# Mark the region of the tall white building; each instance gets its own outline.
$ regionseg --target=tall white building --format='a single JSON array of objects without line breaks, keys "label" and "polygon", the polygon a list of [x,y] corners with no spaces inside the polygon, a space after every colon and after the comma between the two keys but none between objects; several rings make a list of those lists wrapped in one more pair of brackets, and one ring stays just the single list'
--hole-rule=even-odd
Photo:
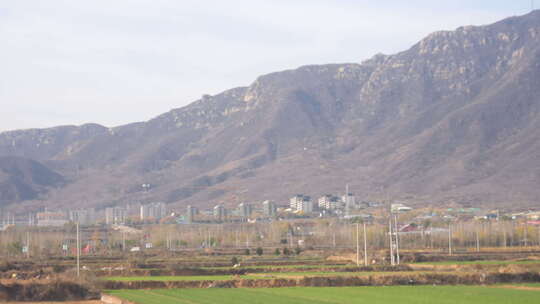
[{"label": "tall white building", "polygon": [[238,215],[241,217],[245,217],[243,218],[249,217],[251,216],[253,209],[251,204],[245,203],[240,203],[238,206]]},{"label": "tall white building", "polygon": [[272,217],[276,215],[277,213],[277,208],[276,204],[273,201],[267,200],[262,203],[263,207],[263,213],[265,216]]},{"label": "tall white building", "polygon": [[119,207],[112,207],[110,208],[106,208],[105,213],[105,220],[107,225],[113,225],[124,224],[126,219],[127,211],[125,208]]},{"label": "tall white building", "polygon": [[152,203],[140,206],[140,219],[144,221],[145,220],[158,220],[163,218],[166,217],[167,212],[166,211],[166,205],[163,203],[159,202],[157,203]]},{"label": "tall white building", "polygon": [[213,214],[216,219],[220,220],[220,221],[224,219],[226,215],[227,211],[223,205],[221,204],[217,205],[213,208]]},{"label": "tall white building", "polygon": [[342,198],[342,200],[345,206],[345,214],[348,215],[349,215],[351,210],[355,207],[356,202],[355,201],[355,197],[353,193],[349,193],[348,191]]},{"label": "tall white building", "polygon": [[192,223],[194,222],[195,214],[196,216],[199,212],[198,208],[194,207],[195,206],[188,205],[186,209],[187,209],[186,216],[186,222],[188,223]]},{"label": "tall white building", "polygon": [[74,223],[78,223],[77,222],[81,225],[90,225],[94,224],[96,220],[95,211],[94,209],[83,209],[81,210],[71,210],[69,213],[69,220]]},{"label": "tall white building", "polygon": [[310,197],[302,194],[298,194],[296,195],[290,199],[290,207],[292,210],[296,212],[309,213],[313,212],[313,202],[312,202]]},{"label": "tall white building", "polygon": [[320,209],[333,210],[334,210],[340,207],[340,202],[339,198],[333,195],[328,194],[321,196],[318,200],[318,205]]}]

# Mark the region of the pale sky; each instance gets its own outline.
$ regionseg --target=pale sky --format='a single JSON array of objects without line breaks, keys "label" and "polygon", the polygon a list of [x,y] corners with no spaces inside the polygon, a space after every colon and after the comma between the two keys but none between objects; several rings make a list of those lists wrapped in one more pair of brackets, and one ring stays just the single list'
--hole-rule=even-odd
[{"label": "pale sky", "polygon": [[447,0],[443,1],[423,0],[396,1],[322,0],[91,0],[84,1],[68,0],[1,0],[0,5],[0,131],[92,122],[111,127],[131,122],[147,120],[171,109],[184,106],[206,94],[216,94],[230,88],[249,85],[259,75],[309,64],[360,62],[378,53],[390,54],[407,49],[429,33],[439,30],[452,30],[460,26],[488,24],[509,16],[526,14],[531,9],[531,0]]}]

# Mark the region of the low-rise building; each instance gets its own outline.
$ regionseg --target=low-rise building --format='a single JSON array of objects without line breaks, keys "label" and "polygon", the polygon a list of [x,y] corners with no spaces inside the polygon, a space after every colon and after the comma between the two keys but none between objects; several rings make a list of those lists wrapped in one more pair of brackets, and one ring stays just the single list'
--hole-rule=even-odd
[{"label": "low-rise building", "polygon": [[401,212],[405,212],[413,210],[411,209],[413,208],[403,205],[405,204],[399,203],[394,203],[396,204],[391,204],[391,211],[392,213]]},{"label": "low-rise building", "polygon": [[540,212],[538,211],[534,211],[536,212],[530,212],[526,214],[528,215],[526,215],[529,220],[534,220],[532,221],[540,220]]},{"label": "low-rise building", "polygon": [[56,212],[46,211],[44,212],[40,212],[36,214],[37,222],[37,226],[53,226],[57,227],[62,226],[69,222],[67,217],[65,213],[61,212]]}]

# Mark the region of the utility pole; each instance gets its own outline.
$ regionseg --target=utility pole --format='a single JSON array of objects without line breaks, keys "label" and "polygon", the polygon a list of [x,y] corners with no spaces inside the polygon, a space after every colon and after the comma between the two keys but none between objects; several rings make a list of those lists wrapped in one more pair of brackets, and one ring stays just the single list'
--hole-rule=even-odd
[{"label": "utility pole", "polygon": [[79,226],[79,222],[77,222],[76,225],[76,242],[77,250],[76,248],[77,255],[76,259],[77,263],[77,277],[81,276],[80,275],[80,239]]},{"label": "utility pole", "polygon": [[289,247],[290,248],[294,247],[293,246],[294,241],[293,236],[293,231],[289,231],[290,240]]},{"label": "utility pole", "polygon": [[350,214],[350,208],[349,191],[349,186],[350,185],[346,184],[345,202],[345,206],[346,210],[345,209],[346,216],[349,216]]},{"label": "utility pole", "polygon": [[524,237],[524,246],[527,247],[528,243],[528,223],[526,218],[525,220]]},{"label": "utility pole", "polygon": [[506,225],[504,225],[503,228],[503,236],[504,248],[508,247],[507,246],[507,234]]},{"label": "utility pole", "polygon": [[367,266],[368,266],[367,246],[367,237],[366,228],[366,224],[364,221],[363,225],[364,243],[364,265]]},{"label": "utility pole", "polygon": [[356,262],[357,266],[359,266],[360,252],[359,235],[359,223],[356,223]]},{"label": "utility pole", "polygon": [[448,227],[448,241],[449,246],[448,248],[450,257],[452,254],[452,236],[451,225],[449,222]]},{"label": "utility pole", "polygon": [[396,242],[396,262],[399,266],[400,262],[399,247],[399,240],[398,227],[397,223],[398,219],[397,212],[395,215],[395,224]]},{"label": "utility pole", "polygon": [[478,252],[480,251],[480,247],[479,238],[478,227],[476,230],[476,251]]},{"label": "utility pole", "polygon": [[537,230],[538,242],[539,247],[540,245],[540,225],[538,228],[537,226]]},{"label": "utility pole", "polygon": [[31,232],[27,231],[26,238],[26,254],[28,260],[30,257],[30,233]]},{"label": "utility pole", "polygon": [[393,248],[392,228],[392,223],[391,218],[390,216],[389,223],[389,231],[390,249],[391,265],[394,266],[395,264]]}]

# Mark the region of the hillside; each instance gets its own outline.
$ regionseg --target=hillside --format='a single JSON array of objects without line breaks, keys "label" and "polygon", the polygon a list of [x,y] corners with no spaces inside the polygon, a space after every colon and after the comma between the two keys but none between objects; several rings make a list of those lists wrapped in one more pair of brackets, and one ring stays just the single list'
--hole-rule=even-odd
[{"label": "hillside", "polygon": [[55,187],[60,187],[64,185],[65,181],[62,176],[39,163],[28,159],[17,157],[0,157],[0,206],[7,205],[16,202],[21,201],[38,199],[40,195],[44,194],[49,190]]},{"label": "hillside", "polygon": [[[285,199],[295,193],[308,193],[315,196],[327,192],[342,192],[346,182],[361,199],[405,199],[416,203],[445,204],[449,203],[500,205],[523,207],[535,205],[540,199],[540,114],[540,10],[527,15],[509,18],[488,26],[469,26],[450,31],[433,33],[406,51],[393,55],[378,55],[362,63],[315,65],[261,76],[248,87],[235,88],[214,96],[206,96],[185,107],[173,110],[148,121],[113,128],[91,125],[13,131],[0,133],[0,155],[25,157],[39,161],[68,178],[70,182],[41,201],[29,201],[28,206],[90,206],[101,207],[129,202],[161,200],[179,207],[189,204],[207,206],[220,201],[232,204],[239,200]],[[141,184],[151,184],[150,189],[144,189]]]}]

